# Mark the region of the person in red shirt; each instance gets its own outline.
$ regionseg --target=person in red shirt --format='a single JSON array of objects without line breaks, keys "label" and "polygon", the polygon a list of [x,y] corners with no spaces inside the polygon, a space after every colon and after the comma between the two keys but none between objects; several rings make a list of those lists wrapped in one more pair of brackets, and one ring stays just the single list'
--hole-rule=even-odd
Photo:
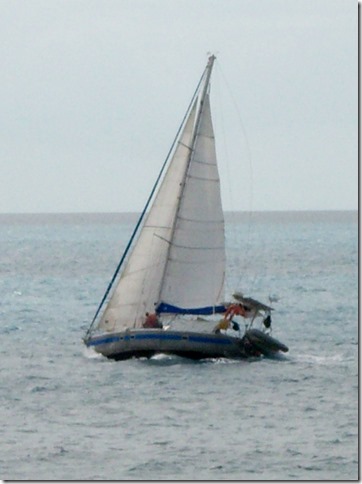
[{"label": "person in red shirt", "polygon": [[228,308],[226,312],[225,311],[224,319],[231,321],[233,317],[239,315],[245,318],[249,316],[249,311],[247,307],[241,304],[231,304]]},{"label": "person in red shirt", "polygon": [[151,313],[146,312],[145,316],[146,316],[145,322],[143,323],[143,327],[146,328],[161,328],[163,327],[161,322],[159,321],[157,313]]},{"label": "person in red shirt", "polygon": [[[249,316],[249,312],[248,308],[247,308],[241,304],[231,304],[227,309],[224,315],[224,318],[221,320],[219,322],[216,326],[213,331],[216,333],[220,332],[221,329],[226,330],[230,328],[231,324],[232,318],[239,315],[245,318]],[[234,327],[239,328],[238,324]]]}]

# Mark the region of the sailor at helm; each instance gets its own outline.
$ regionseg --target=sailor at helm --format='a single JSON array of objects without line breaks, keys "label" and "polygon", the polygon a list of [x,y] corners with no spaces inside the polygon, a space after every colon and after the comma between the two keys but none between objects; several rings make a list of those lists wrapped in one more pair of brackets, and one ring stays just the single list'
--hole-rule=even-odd
[{"label": "sailor at helm", "polygon": [[231,320],[236,316],[241,316],[245,318],[249,317],[249,311],[247,307],[240,303],[235,304],[230,304],[227,309],[224,315],[223,319],[220,320],[213,330],[213,332],[218,333],[222,330],[226,330],[231,327],[231,323],[234,330],[238,331],[240,328],[238,324]]}]

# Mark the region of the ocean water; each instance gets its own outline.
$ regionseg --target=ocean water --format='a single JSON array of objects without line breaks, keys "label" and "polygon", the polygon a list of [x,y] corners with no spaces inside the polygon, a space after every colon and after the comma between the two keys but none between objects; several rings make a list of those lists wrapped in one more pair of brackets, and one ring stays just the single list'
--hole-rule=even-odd
[{"label": "ocean water", "polygon": [[356,212],[300,212],[295,213],[227,214],[227,293],[238,290],[268,303],[269,294],[279,297],[273,317],[273,335],[289,346],[290,351],[284,358],[247,361],[205,360],[198,362],[162,355],[149,360],[110,361],[85,348],[81,339],[90,322],[132,230],[134,215],[0,215],[1,315],[0,478],[18,480],[358,480],[358,221]]}]

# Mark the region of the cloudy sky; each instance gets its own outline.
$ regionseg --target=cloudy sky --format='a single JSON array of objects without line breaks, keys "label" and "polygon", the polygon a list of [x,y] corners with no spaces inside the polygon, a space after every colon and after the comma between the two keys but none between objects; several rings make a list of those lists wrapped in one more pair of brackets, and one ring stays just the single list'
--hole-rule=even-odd
[{"label": "cloudy sky", "polygon": [[1,124],[0,163],[1,171],[0,212],[105,212],[140,211],[144,204],[207,61],[207,51],[218,55],[212,79],[211,94],[224,206],[228,210],[264,210],[357,209],[357,1],[350,0],[2,0],[0,6],[0,82]]}]

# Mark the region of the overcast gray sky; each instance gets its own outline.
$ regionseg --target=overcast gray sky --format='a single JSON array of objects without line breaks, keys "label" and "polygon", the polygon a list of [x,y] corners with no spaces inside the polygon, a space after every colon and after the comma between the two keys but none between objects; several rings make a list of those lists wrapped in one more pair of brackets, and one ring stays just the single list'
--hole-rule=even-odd
[{"label": "overcast gray sky", "polygon": [[0,78],[1,128],[0,161],[1,171],[0,212],[105,212],[140,211],[144,204],[207,61],[207,51],[217,55],[211,91],[224,209],[257,210],[357,209],[357,81],[357,1],[350,0],[2,0],[0,6]]}]

